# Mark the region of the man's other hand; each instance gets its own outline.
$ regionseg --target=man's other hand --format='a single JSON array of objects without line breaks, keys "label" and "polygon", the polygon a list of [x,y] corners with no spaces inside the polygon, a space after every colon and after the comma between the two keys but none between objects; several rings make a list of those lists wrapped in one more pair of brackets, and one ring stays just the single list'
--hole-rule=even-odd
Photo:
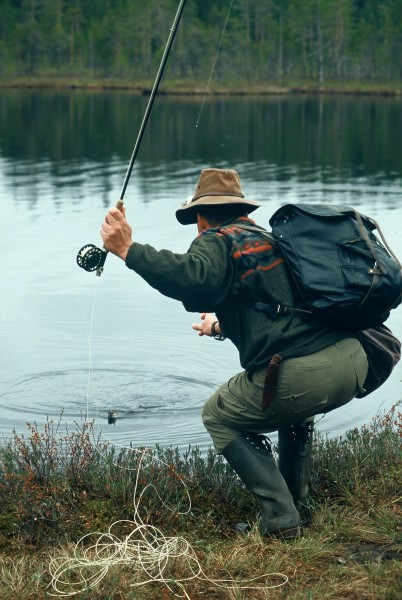
[{"label": "man's other hand", "polygon": [[213,322],[217,320],[214,314],[208,313],[202,313],[200,316],[202,322],[198,324],[192,324],[192,328],[197,331],[199,336],[208,335],[206,336],[211,336],[211,326]]}]

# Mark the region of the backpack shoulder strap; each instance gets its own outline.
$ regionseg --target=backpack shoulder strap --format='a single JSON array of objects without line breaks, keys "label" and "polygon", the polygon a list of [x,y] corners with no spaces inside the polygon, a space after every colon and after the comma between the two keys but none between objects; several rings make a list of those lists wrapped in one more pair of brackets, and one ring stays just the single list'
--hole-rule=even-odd
[{"label": "backpack shoulder strap", "polygon": [[[302,317],[311,317],[312,313],[313,312],[306,310],[287,306],[282,304],[276,303],[248,302],[245,306],[267,313],[272,319],[279,315],[295,316]],[[273,235],[265,229],[256,225],[236,224],[237,228],[249,231],[260,235],[267,240],[273,245],[275,245],[275,240]]]},{"label": "backpack shoulder strap", "polygon": [[236,228],[237,228],[249,231],[260,235],[271,242],[273,245],[274,243],[274,238],[272,234],[265,229],[261,227],[256,225],[252,225],[242,224],[236,223]]}]

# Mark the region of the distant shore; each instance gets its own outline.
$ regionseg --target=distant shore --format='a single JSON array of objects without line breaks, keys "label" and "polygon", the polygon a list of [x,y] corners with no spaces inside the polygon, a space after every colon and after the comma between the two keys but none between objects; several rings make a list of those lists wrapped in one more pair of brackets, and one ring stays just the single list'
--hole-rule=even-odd
[{"label": "distant shore", "polygon": [[[245,81],[211,85],[208,94],[212,96],[223,95],[280,95],[303,94],[359,95],[376,96],[387,96],[398,97],[402,96],[402,84],[387,84],[362,82],[330,83],[320,86],[311,82],[279,85],[273,85],[266,83],[257,83],[249,84]],[[129,91],[133,93],[148,95],[152,90],[153,81],[135,81],[131,79],[104,79],[80,77],[60,77],[36,76],[28,77],[0,78],[0,89],[27,89],[50,90],[88,90]],[[204,95],[206,91],[206,85],[189,81],[169,81],[161,83],[158,93],[166,95]]]}]

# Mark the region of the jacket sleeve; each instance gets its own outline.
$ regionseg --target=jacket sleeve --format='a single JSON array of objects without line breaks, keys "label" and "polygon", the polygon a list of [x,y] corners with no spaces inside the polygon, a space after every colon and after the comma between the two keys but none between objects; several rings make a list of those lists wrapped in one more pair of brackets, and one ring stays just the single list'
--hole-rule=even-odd
[{"label": "jacket sleeve", "polygon": [[134,242],[130,248],[126,258],[126,266],[135,271],[149,284],[163,294],[174,299],[181,301],[188,312],[214,312],[218,306],[224,302],[229,292],[233,277],[233,269],[224,237],[219,235],[208,235],[196,238],[186,253],[182,254],[174,253],[168,250],[157,250],[149,245]]}]

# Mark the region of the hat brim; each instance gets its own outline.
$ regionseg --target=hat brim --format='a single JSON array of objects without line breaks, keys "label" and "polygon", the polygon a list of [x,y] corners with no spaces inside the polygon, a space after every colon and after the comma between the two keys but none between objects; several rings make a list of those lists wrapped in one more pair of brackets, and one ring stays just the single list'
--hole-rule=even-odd
[{"label": "hat brim", "polygon": [[203,206],[220,205],[242,205],[246,207],[249,213],[257,209],[261,204],[251,200],[247,200],[243,198],[238,198],[234,196],[203,196],[203,197],[180,208],[176,212],[176,217],[179,222],[184,225],[191,224],[195,224],[197,221],[197,212],[199,212],[199,208]]}]

